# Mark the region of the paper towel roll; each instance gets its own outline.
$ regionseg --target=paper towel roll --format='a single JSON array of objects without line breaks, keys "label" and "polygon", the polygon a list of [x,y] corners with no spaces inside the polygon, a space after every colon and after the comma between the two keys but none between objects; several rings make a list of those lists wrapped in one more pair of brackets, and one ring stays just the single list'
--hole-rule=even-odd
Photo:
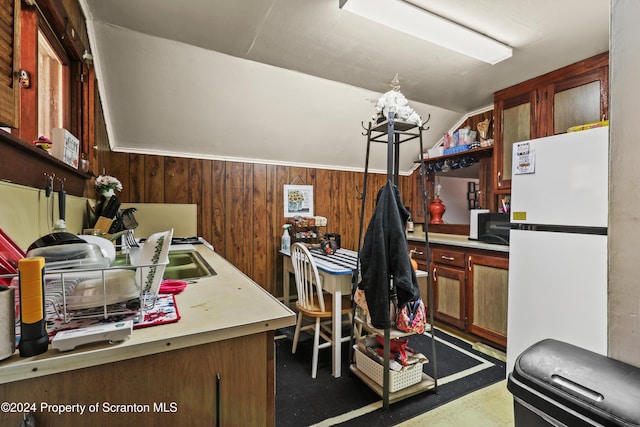
[{"label": "paper towel roll", "polygon": [[15,298],[14,289],[9,287],[0,285],[0,361],[7,358],[14,354],[15,350]]}]

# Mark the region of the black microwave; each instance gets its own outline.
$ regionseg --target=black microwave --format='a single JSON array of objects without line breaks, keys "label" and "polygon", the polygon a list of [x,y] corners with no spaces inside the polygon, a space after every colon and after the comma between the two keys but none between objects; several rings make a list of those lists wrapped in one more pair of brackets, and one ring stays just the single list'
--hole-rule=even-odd
[{"label": "black microwave", "polygon": [[506,213],[483,213],[478,215],[478,240],[487,243],[509,245],[510,227],[510,215]]}]

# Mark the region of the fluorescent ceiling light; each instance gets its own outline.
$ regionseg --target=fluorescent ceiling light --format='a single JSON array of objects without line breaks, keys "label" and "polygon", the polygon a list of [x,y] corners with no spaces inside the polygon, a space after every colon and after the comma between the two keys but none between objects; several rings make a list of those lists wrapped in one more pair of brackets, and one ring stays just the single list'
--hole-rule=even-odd
[{"label": "fluorescent ceiling light", "polygon": [[405,33],[493,65],[512,56],[512,48],[488,37],[401,0],[339,0],[340,8]]}]

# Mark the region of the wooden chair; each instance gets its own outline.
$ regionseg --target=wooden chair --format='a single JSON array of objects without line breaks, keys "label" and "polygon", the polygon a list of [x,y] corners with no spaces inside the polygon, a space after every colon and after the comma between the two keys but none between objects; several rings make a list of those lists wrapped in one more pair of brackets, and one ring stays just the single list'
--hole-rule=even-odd
[{"label": "wooden chair", "polygon": [[[323,292],[321,279],[314,260],[309,251],[305,246],[299,243],[294,243],[291,247],[291,260],[293,265],[298,296],[296,307],[298,311],[298,317],[293,342],[292,353],[296,352],[300,331],[314,329],[314,334],[312,368],[312,378],[316,378],[317,371],[318,349],[331,347],[332,343],[331,336],[331,320],[333,313],[332,295]],[[349,315],[350,322],[352,312],[350,296],[344,296],[342,303],[341,315]],[[303,317],[311,319],[312,323],[302,327]],[[350,341],[350,336],[341,337],[341,342]],[[320,336],[324,341],[321,345]]]}]

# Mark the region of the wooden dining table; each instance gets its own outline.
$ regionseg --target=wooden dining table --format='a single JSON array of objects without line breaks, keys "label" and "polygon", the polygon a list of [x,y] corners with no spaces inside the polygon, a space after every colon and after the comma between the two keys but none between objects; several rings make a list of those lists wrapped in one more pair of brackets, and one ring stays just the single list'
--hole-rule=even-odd
[{"label": "wooden dining table", "polygon": [[[352,290],[352,279],[357,266],[357,252],[341,248],[331,255],[323,254],[319,248],[310,250],[322,280],[322,288],[332,295],[333,305],[332,328],[332,375],[337,378],[341,376],[342,361],[341,348],[341,330],[342,320],[341,315],[343,294],[350,295]],[[280,251],[283,256],[283,303],[288,307],[290,302],[290,274],[295,274],[291,260],[290,252]]]}]

